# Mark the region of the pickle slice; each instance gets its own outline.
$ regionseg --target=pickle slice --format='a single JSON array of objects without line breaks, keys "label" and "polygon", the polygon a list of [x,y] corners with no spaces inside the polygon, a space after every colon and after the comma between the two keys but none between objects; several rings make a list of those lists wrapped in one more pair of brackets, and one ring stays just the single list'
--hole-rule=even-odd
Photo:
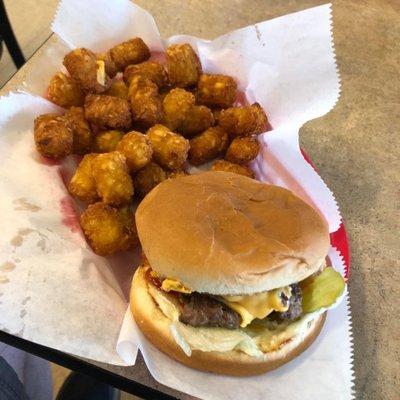
[{"label": "pickle slice", "polygon": [[327,267],[319,274],[308,278],[301,282],[300,283],[303,297],[302,300],[302,304],[303,312],[310,313],[324,307],[328,307],[331,305],[342,295],[345,288],[345,282],[341,274],[336,271],[331,267]]}]

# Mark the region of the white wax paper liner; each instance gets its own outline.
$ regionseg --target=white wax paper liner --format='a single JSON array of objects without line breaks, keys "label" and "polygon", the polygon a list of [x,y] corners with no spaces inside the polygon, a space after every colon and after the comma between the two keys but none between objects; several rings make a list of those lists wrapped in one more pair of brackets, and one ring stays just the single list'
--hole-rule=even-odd
[{"label": "white wax paper liner", "polygon": [[[41,113],[57,110],[55,106],[44,100],[24,94],[19,94],[0,99],[0,141],[4,159],[0,178],[1,190],[4,195],[1,203],[5,214],[0,257],[0,328],[42,344],[85,357],[116,364],[122,362],[113,350],[119,324],[127,306],[119,287],[121,283],[121,264],[92,255],[78,227],[74,229],[64,223],[66,210],[68,221],[76,224],[76,216],[60,176],[58,167],[43,166],[34,148],[32,140],[32,119]],[[189,41],[197,49],[205,71],[231,74],[238,79],[240,89],[245,92],[249,101],[258,101],[266,110],[274,130],[260,138],[263,144],[262,155],[253,165],[261,178],[289,188],[318,208],[328,221],[331,233],[339,227],[340,217],[335,200],[320,178],[302,158],[298,148],[298,130],[305,121],[323,115],[333,107],[339,95],[339,80],[336,68],[330,33],[330,5],[325,5],[265,22],[227,34],[211,42],[187,36],[176,36],[165,41],[160,39],[155,23],[149,14],[126,0],[110,2],[105,0],[64,0],[60,4],[53,28],[62,40],[49,47],[39,63],[31,65],[22,87],[24,91],[43,96],[51,74],[62,68],[62,57],[69,48],[85,46],[97,51],[102,51],[123,40],[140,35],[150,46],[152,51],[160,51],[166,43]],[[135,358],[133,350],[129,364]]]},{"label": "white wax paper liner", "polygon": [[23,94],[11,94],[0,99],[0,155],[2,162],[0,170],[0,208],[2,212],[2,233],[0,237],[0,329],[46,346],[85,357],[118,364],[124,363],[115,353],[115,342],[118,336],[120,323],[126,307],[126,301],[108,261],[102,257],[96,256],[90,249],[80,230],[71,200],[61,177],[62,165],[54,165],[41,157],[34,148],[32,132],[33,120],[38,114],[61,111],[58,107],[41,98]]},{"label": "white wax paper liner", "polygon": [[[354,398],[353,384],[354,378],[352,333],[351,328],[351,319],[348,295],[346,294],[341,303],[335,309],[328,311],[326,322],[320,334],[314,343],[303,353],[291,362],[276,370],[260,376],[242,378],[223,376],[197,371],[183,365],[173,360],[154,347],[143,335],[132,318],[129,306],[124,320],[117,346],[117,350],[120,356],[127,361],[132,359],[132,354],[136,354],[138,346],[151,373],[156,380],[162,384],[199,398],[208,400],[231,399],[286,399],[301,400],[305,399],[346,400]],[[331,247],[328,256],[334,268],[344,275],[344,264],[342,256],[335,248]],[[132,331],[136,337],[132,341]]]}]

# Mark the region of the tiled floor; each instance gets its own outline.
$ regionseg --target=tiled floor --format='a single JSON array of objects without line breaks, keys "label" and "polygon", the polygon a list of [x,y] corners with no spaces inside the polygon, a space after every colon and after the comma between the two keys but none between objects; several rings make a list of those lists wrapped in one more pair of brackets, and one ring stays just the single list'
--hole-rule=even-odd
[{"label": "tiled floor", "polygon": [[[50,25],[54,15],[59,0],[5,0],[6,9],[11,23],[19,44],[26,59],[30,57],[45,41],[49,37],[51,33]],[[4,85],[12,76],[17,71],[6,48],[4,47],[4,51],[0,61],[0,87]],[[53,378],[54,398],[65,379],[71,371],[55,364],[51,364]],[[133,400],[138,398],[125,393],[121,393],[121,400]]]}]

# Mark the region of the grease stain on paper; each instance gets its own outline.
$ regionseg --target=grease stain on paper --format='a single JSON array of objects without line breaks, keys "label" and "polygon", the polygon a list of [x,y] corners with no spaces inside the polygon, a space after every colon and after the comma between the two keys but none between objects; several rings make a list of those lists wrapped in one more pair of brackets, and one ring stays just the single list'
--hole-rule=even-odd
[{"label": "grease stain on paper", "polygon": [[29,202],[26,198],[22,197],[24,198],[19,198],[14,200],[12,203],[15,205],[14,210],[19,211],[24,211],[37,212],[41,210],[41,207]]},{"label": "grease stain on paper", "polygon": [[28,235],[33,232],[34,232],[34,230],[30,228],[23,228],[18,230],[17,235],[12,238],[10,242],[12,246],[17,247],[21,246],[24,240],[24,237]]},{"label": "grease stain on paper", "polygon": [[265,43],[262,38],[262,34],[257,25],[256,23],[254,26],[256,33],[257,38],[259,42],[260,42],[263,47],[265,47]]},{"label": "grease stain on paper", "polygon": [[27,297],[22,301],[22,305],[26,305],[29,300],[30,302],[31,297],[29,296]]},{"label": "grease stain on paper", "polygon": [[[39,235],[40,239],[39,240],[36,244],[43,252],[49,252],[46,246],[47,241],[45,240],[49,238],[44,234],[37,230],[36,230],[29,228],[23,228],[18,230],[17,234],[11,239],[10,244],[15,247],[13,248],[19,247],[23,244],[25,237],[29,235],[34,232],[35,232]],[[18,257],[13,260],[17,263],[21,261]]]},{"label": "grease stain on paper", "polygon": [[41,238],[36,244],[42,251],[46,251],[47,250],[46,245],[46,240],[43,238]]},{"label": "grease stain on paper", "polygon": [[0,275],[0,284],[5,284],[9,282],[9,280],[6,276],[2,275]]},{"label": "grease stain on paper", "polygon": [[9,261],[7,261],[0,265],[0,271],[8,272],[14,270],[16,266],[13,262]]}]

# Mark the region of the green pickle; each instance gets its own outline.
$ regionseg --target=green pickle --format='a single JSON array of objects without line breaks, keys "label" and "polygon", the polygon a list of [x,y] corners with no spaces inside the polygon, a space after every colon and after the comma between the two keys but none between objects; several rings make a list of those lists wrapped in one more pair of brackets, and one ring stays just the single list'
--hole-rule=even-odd
[{"label": "green pickle", "polygon": [[310,313],[324,307],[328,307],[331,305],[342,295],[345,288],[345,282],[341,274],[333,269],[332,267],[327,267],[319,274],[308,278],[301,282],[300,283],[303,297],[302,300],[303,313]]}]

